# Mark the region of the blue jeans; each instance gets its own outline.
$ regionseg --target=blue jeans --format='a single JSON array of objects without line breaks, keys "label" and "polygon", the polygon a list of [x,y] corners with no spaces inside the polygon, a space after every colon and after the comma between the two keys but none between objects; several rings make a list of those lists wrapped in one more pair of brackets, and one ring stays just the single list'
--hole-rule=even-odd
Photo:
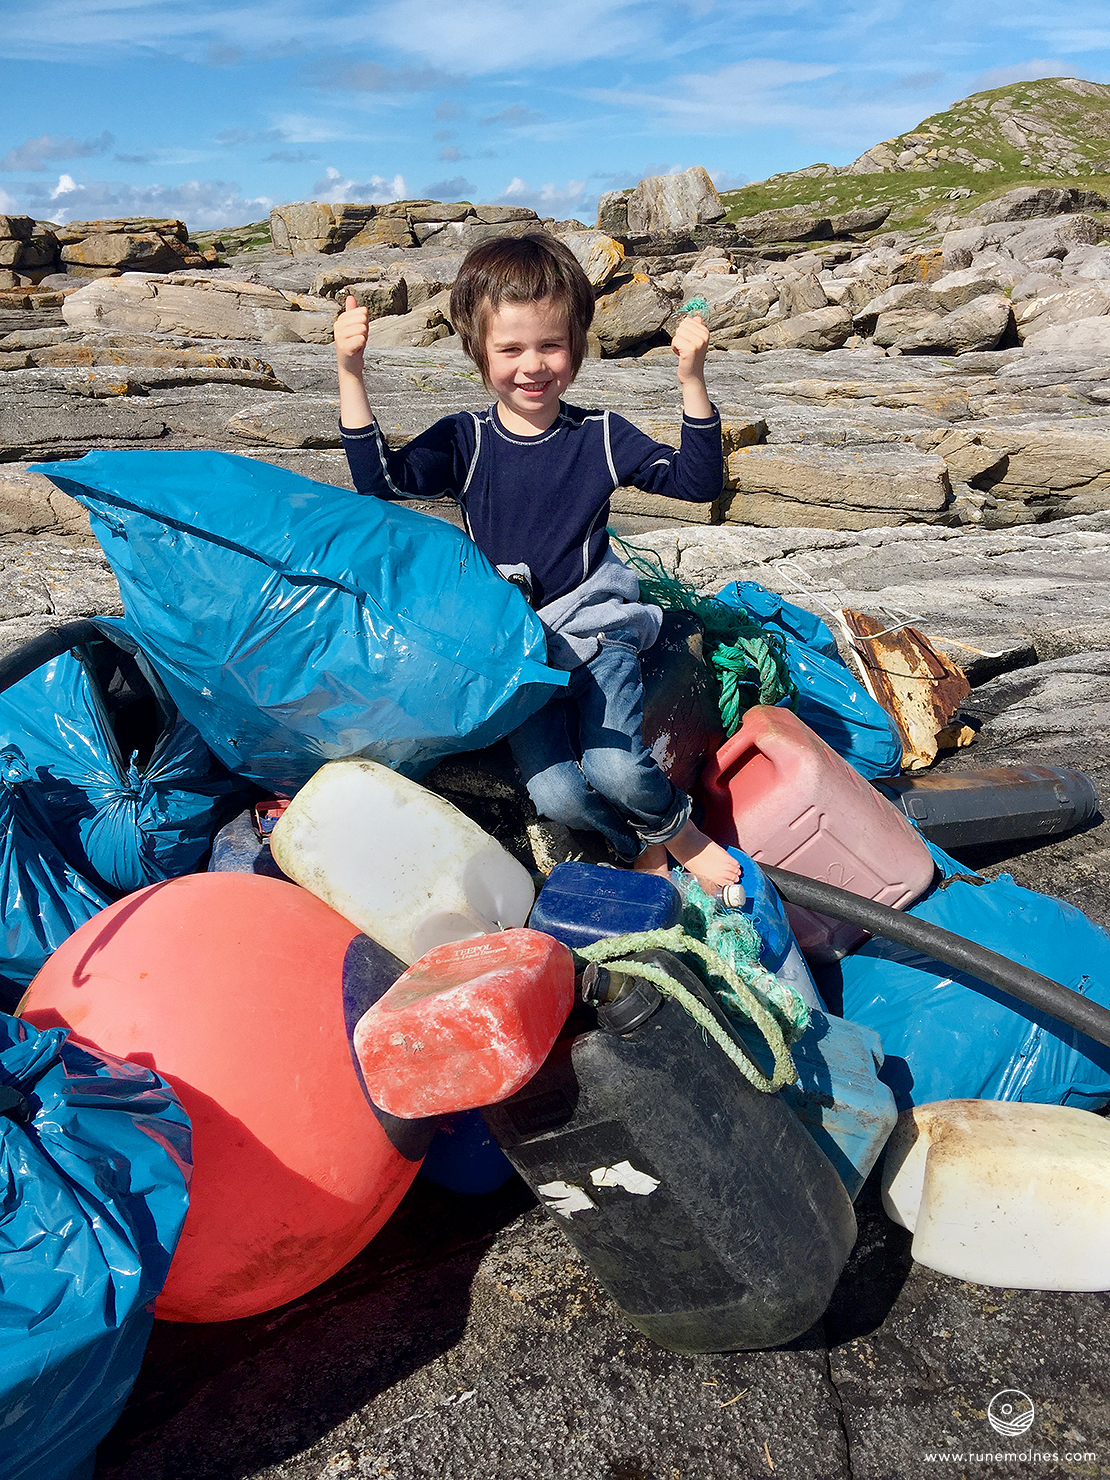
[{"label": "blue jeans", "polygon": [[651,756],[642,738],[642,686],[637,645],[619,630],[602,636],[599,654],[571,672],[569,685],[510,736],[509,742],[531,798],[539,814],[573,828],[596,831],[605,837],[623,861],[631,861],[649,844],[664,843],[677,834],[690,816],[690,799],[669,781]]}]

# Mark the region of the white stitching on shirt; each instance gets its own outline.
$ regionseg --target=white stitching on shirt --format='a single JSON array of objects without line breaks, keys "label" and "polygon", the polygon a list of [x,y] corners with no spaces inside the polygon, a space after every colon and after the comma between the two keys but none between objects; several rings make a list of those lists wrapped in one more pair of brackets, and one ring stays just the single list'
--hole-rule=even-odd
[{"label": "white stitching on shirt", "polygon": [[603,432],[605,455],[610,474],[612,478],[614,491],[620,486],[613,459],[610,438],[610,414],[607,409],[603,414]]},{"label": "white stitching on shirt", "polygon": [[384,441],[378,424],[375,420],[373,427],[376,437],[376,443],[383,476],[388,487],[398,498],[404,498],[404,494],[394,483],[390,476],[385,451]]},{"label": "white stitching on shirt", "polygon": [[460,498],[467,492],[477,466],[479,456],[481,448],[481,421],[478,415],[472,412],[471,414],[475,429],[475,449],[471,459],[466,478],[460,492]]}]

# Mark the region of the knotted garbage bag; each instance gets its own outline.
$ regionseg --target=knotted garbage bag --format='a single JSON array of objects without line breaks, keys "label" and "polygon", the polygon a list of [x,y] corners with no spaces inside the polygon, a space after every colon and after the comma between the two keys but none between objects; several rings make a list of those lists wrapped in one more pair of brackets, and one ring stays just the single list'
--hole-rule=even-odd
[{"label": "knotted garbage bag", "polygon": [[467,536],[442,520],[312,480],[262,461],[215,451],[95,451],[78,460],[36,466],[84,507],[121,586],[128,630],[151,660],[178,708],[228,767],[275,791],[294,791],[326,760],[362,755],[417,777],[448,752],[480,748],[510,733],[567,681],[548,666],[543,628],[517,588],[500,576]]},{"label": "knotted garbage bag", "polygon": [[[20,792],[70,866],[112,897],[194,870],[208,852],[216,831],[253,796],[251,784],[231,774],[212,754],[193,725],[178,713],[155,672],[115,618],[102,618],[58,629],[54,655],[0,693],[0,743],[18,746],[30,773]],[[50,643],[38,638],[0,663],[0,687],[8,667],[36,647],[51,653]]]},{"label": "knotted garbage bag", "polygon": [[63,1029],[42,1030],[0,1014],[0,1187],[4,1188],[0,1226],[0,1473],[4,1480],[90,1480],[96,1447],[122,1411],[139,1370],[153,1320],[151,1307],[164,1282],[187,1209],[191,1156],[189,1120],[167,1083],[151,1070],[72,1042]]}]

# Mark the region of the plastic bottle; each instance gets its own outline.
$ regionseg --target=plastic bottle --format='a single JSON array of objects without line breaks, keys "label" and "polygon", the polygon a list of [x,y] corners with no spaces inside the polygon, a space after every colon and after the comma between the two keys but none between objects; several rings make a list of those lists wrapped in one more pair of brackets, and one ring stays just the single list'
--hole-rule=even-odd
[{"label": "plastic bottle", "polygon": [[751,922],[761,942],[760,962],[763,966],[796,991],[811,1008],[821,1009],[825,1007],[797,943],[783,901],[755,862],[737,847],[729,847],[728,852],[740,864],[742,872],[739,885],[727,885],[721,892],[721,904],[728,909],[735,909]]},{"label": "plastic bottle", "polygon": [[457,941],[434,948],[408,969],[364,1014],[354,1030],[354,1048],[371,1099],[389,1113],[407,1119],[477,1108],[511,1095],[541,1066],[574,1002],[574,965],[569,949],[549,936],[529,929],[512,929],[477,940]]},{"label": "plastic bottle", "polygon": [[[633,1325],[664,1347],[681,1352],[748,1350],[776,1346],[800,1334],[822,1315],[855,1239],[855,1219],[845,1187],[780,1095],[758,1093],[683,1008],[643,979],[620,980],[599,970],[594,991],[626,990],[597,1009],[598,1028],[560,1039],[538,1074],[512,1098],[482,1112],[506,1154]],[[636,958],[662,966],[725,1022],[708,991],[672,954],[652,951]]]},{"label": "plastic bottle", "polygon": [[658,875],[575,862],[557,864],[542,887],[529,919],[529,927],[549,934],[574,950],[606,937],[670,928],[682,921],[682,899],[672,882]]},{"label": "plastic bottle", "polygon": [[1110,1125],[1099,1115],[1066,1106],[951,1099],[919,1106],[902,1114],[891,1138],[884,1167],[883,1204],[891,1218],[914,1232],[912,1255],[918,1262],[946,1274],[982,1285],[1049,1290],[1096,1291],[1110,1289],[1110,1245],[1105,1234],[1110,1216]]},{"label": "plastic bottle", "polygon": [[534,890],[529,872],[488,834],[446,800],[384,766],[368,760],[352,759],[327,763],[297,793],[271,833],[271,853],[282,870],[409,965],[435,946],[523,924],[533,904]]},{"label": "plastic bottle", "polygon": [[947,851],[979,845],[1058,835],[1072,830],[1092,818],[1100,805],[1097,789],[1091,778],[1076,769],[1025,765],[975,769],[946,774],[884,779],[874,785],[916,824],[925,838]]},{"label": "plastic bottle", "polygon": [[[924,842],[904,816],[787,708],[758,706],[747,711],[741,728],[706,766],[702,779],[707,832],[723,845],[738,845],[757,862],[778,866],[838,886],[896,908],[904,908],[923,893],[934,877],[934,863]],[[862,929],[788,906],[788,915],[803,955],[817,961],[832,961],[848,953],[867,937]]]}]

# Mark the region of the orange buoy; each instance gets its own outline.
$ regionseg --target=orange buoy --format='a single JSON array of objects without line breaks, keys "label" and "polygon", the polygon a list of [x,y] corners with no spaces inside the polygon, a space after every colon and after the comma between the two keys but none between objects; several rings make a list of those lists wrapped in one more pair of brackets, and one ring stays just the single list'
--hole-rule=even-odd
[{"label": "orange buoy", "polygon": [[155,1314],[176,1321],[217,1321],[253,1315],[300,1296],[335,1273],[367,1243],[394,1210],[420,1165],[395,1148],[362,1087],[350,1050],[343,1012],[343,965],[353,941],[364,942],[354,927],[318,899],[294,885],[264,876],[219,872],[186,876],[150,886],[112,905],[75,932],[51,957],[32,983],[23,1016],[36,1027],[67,1026],[79,1040],[157,1070],[171,1082],[193,1122],[194,1164],[189,1213]]}]

